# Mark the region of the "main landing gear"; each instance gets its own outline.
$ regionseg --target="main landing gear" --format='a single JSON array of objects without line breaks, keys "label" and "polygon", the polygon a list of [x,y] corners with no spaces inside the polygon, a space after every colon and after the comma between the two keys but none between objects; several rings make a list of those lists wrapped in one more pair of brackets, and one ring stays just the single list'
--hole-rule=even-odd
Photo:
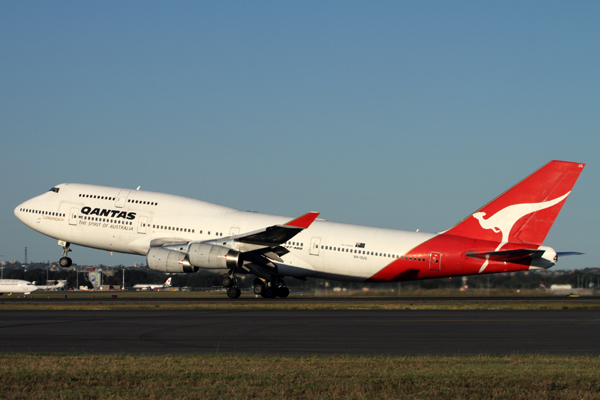
[{"label": "main landing gear", "polygon": [[237,278],[235,274],[235,270],[231,269],[228,276],[223,276],[221,282],[223,286],[227,288],[227,296],[232,299],[236,299],[240,297],[241,293],[240,289],[237,286]]},{"label": "main landing gear", "polygon": [[[257,277],[254,281],[253,291],[257,295],[259,295],[264,298],[277,298],[275,297],[285,298],[289,296],[290,292],[281,278],[275,278],[269,281]],[[228,275],[223,276],[221,279],[221,283],[223,287],[227,288],[227,296],[232,299],[236,299],[240,297],[241,293],[240,289],[237,286],[237,278],[234,270],[230,270]]]},{"label": "main landing gear", "polygon": [[264,298],[273,298],[277,297],[284,298],[288,297],[290,293],[289,289],[285,286],[285,282],[281,278],[276,278],[270,281],[265,281],[257,277],[254,282],[254,286],[253,290],[256,295],[260,295]]},{"label": "main landing gear", "polygon": [[62,245],[63,247],[63,251],[62,256],[59,261],[59,265],[63,268],[67,268],[71,267],[72,263],[72,262],[71,258],[67,257],[68,253],[71,252],[70,246],[70,242],[63,242]]}]

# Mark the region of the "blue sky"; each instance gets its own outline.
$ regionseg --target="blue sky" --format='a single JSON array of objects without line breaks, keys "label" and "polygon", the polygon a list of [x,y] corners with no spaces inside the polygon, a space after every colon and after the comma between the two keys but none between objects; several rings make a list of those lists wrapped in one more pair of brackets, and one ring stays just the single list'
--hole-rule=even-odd
[{"label": "blue sky", "polygon": [[[291,216],[319,210],[327,220],[390,228],[435,232],[447,229],[553,158],[588,163],[545,243],[559,251],[583,251],[587,255],[562,259],[557,269],[600,266],[593,255],[598,242],[600,119],[600,2],[354,1],[189,1],[167,2],[137,1],[7,1],[0,3],[0,123],[3,147],[2,192],[0,199],[0,252],[5,260],[22,260],[25,245],[31,261],[57,261],[61,251],[56,242],[22,225],[13,215],[13,207],[61,182],[79,182],[169,192],[238,208]],[[74,263],[116,265],[145,261],[143,257],[108,253],[74,246]]]}]

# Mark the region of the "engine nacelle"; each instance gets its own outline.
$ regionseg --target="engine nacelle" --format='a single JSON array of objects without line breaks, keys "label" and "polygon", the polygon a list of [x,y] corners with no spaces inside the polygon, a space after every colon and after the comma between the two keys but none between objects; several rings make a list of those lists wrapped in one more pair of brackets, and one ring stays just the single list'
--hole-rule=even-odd
[{"label": "engine nacelle", "polygon": [[160,247],[156,248],[151,248],[147,254],[147,265],[149,269],[171,273],[196,273],[200,268],[190,265],[187,254],[179,251],[171,250]]},{"label": "engine nacelle", "polygon": [[532,269],[546,269],[550,268],[556,264],[558,258],[557,254],[555,250],[549,247],[545,246],[539,246],[538,249],[540,250],[544,250],[544,253],[540,257],[533,260],[531,264]]},{"label": "engine nacelle", "polygon": [[229,269],[238,267],[240,264],[240,252],[230,248],[222,246],[203,243],[194,243],[189,246],[188,258],[189,262],[192,266],[208,269]]}]

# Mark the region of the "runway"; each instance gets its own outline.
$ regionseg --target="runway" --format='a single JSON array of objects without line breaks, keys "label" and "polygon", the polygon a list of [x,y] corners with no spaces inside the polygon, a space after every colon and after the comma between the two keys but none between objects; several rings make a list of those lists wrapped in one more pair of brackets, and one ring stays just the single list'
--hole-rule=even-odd
[{"label": "runway", "polygon": [[486,311],[468,311],[404,310],[400,311],[304,310],[252,311],[247,310],[161,311],[0,311],[0,352],[49,352],[161,354],[200,354],[233,353],[280,355],[446,355],[505,354],[600,355],[600,310]]},{"label": "runway", "polygon": [[[248,305],[265,304],[276,302],[292,306],[319,303],[343,304],[348,303],[364,303],[374,305],[385,303],[446,303],[501,302],[528,302],[541,303],[564,302],[574,302],[600,305],[600,296],[569,297],[565,296],[539,296],[535,297],[517,296],[476,296],[463,297],[459,296],[443,297],[410,297],[346,296],[314,297],[310,295],[305,297],[293,295],[285,299],[263,299],[253,294],[245,293],[241,298],[234,300],[236,304]],[[116,304],[123,303],[137,303],[180,304],[198,303],[207,304],[231,304],[232,300],[225,295],[205,297],[197,296],[182,296],[175,292],[162,293],[158,292],[145,293],[141,292],[91,292],[87,293],[77,292],[34,292],[31,296],[23,297],[18,295],[8,296],[0,296],[0,304],[56,304],[61,305],[77,303],[93,304],[109,301]]]}]

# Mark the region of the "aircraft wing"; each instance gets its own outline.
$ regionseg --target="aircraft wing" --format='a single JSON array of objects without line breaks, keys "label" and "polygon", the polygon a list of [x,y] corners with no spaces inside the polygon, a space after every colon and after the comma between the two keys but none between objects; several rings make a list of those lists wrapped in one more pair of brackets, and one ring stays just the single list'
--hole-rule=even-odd
[{"label": "aircraft wing", "polygon": [[[242,252],[254,251],[258,249],[272,248],[270,251],[280,255],[287,253],[286,249],[279,247],[279,245],[286,242],[311,225],[320,213],[314,212],[309,212],[293,220],[281,225],[275,225],[254,231],[232,236],[224,237],[214,240],[209,240],[205,242],[217,242],[232,241],[247,244]],[[150,243],[150,248],[163,247],[175,250],[183,251],[191,241],[181,238],[155,238]]]},{"label": "aircraft wing", "polygon": [[179,238],[170,238],[166,237],[168,238],[157,238],[150,241],[150,247],[163,247],[179,245],[186,245],[189,241],[189,239]]},{"label": "aircraft wing", "polygon": [[[148,263],[153,262],[155,266],[153,269],[170,272],[175,272],[181,270],[185,272],[194,272],[201,268],[230,268],[238,263],[238,256],[242,267],[258,276],[270,276],[277,273],[277,267],[273,262],[282,262],[281,256],[290,253],[288,249],[280,245],[286,242],[311,225],[320,214],[316,212],[310,212],[283,224],[274,225],[251,232],[205,241],[186,241],[175,238],[158,238],[151,241],[147,257]],[[195,261],[191,264],[188,258],[193,251]]]},{"label": "aircraft wing", "polygon": [[303,230],[309,227],[314,221],[320,213],[314,212],[309,212],[297,218],[282,225],[275,225],[255,231],[233,236],[226,238],[222,238],[225,240],[233,240],[244,243],[268,247],[274,247],[286,242]]}]

